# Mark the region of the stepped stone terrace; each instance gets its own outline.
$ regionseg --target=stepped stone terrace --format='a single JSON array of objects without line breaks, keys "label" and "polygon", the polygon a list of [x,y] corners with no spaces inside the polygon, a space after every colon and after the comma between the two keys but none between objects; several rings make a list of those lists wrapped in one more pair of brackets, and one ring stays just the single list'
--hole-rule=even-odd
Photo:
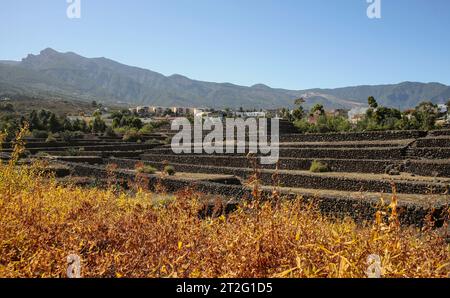
[{"label": "stepped stone terrace", "polygon": [[[167,192],[175,192],[190,186],[205,195],[205,199],[220,198],[228,210],[232,210],[242,200],[252,198],[252,188],[248,180],[255,175],[255,165],[263,197],[270,197],[275,185],[283,198],[288,199],[301,196],[306,200],[314,201],[324,213],[334,216],[349,216],[357,220],[371,220],[380,204],[382,198],[388,205],[394,192],[398,198],[401,223],[407,225],[423,225],[426,216],[431,215],[438,224],[442,224],[442,214],[450,202],[450,130],[426,131],[399,131],[316,134],[298,134],[289,123],[280,122],[280,159],[277,165],[258,164],[258,159],[245,154],[174,154],[168,141],[176,133],[165,127],[156,133],[147,135],[142,143],[123,142],[120,137],[110,138],[93,135],[87,138],[66,142],[60,141],[50,144],[38,139],[29,139],[26,145],[30,160],[37,157],[49,160],[53,170],[61,181],[73,179],[84,185],[100,185],[107,180],[112,164],[116,176],[125,187],[137,177],[136,164],[148,165],[157,169],[156,174],[144,174],[150,191],[162,185]],[[162,175],[160,171],[167,165],[173,166],[177,173],[172,176]],[[13,144],[5,143],[0,158],[8,159]],[[310,172],[312,163],[324,164],[327,170],[323,172]]]}]

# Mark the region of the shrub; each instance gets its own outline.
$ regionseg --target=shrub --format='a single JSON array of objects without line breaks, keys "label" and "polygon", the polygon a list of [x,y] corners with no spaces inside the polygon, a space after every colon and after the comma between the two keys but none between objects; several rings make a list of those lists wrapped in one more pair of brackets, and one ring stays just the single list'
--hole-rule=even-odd
[{"label": "shrub", "polygon": [[101,133],[105,131],[107,127],[105,121],[101,118],[102,117],[98,115],[89,123],[92,132],[95,133]]},{"label": "shrub", "polygon": [[41,130],[33,130],[32,132],[32,136],[35,138],[39,138],[46,139],[48,137],[49,133],[47,131]]},{"label": "shrub", "polygon": [[54,135],[50,133],[47,138],[45,142],[48,143],[56,143],[57,141],[57,140]]},{"label": "shrub", "polygon": [[304,133],[311,132],[313,125],[312,125],[305,119],[301,119],[294,122],[294,126],[300,131],[298,132]]},{"label": "shrub", "polygon": [[46,152],[41,151],[37,153],[36,152],[35,157],[40,158],[51,156]]},{"label": "shrub", "polygon": [[151,125],[155,128],[160,128],[164,126],[170,125],[170,121],[166,120],[160,120],[162,121],[153,122]]},{"label": "shrub", "polygon": [[80,151],[78,150],[80,149],[74,148],[68,148],[66,151],[66,153],[70,156],[78,156]]},{"label": "shrub", "polygon": [[330,170],[327,164],[321,162],[316,160],[315,159],[312,163],[310,168],[310,172],[317,173],[325,172],[329,172]]},{"label": "shrub", "polygon": [[63,141],[68,142],[69,142],[76,139],[80,139],[84,137],[84,135],[83,133],[78,131],[74,132],[70,131],[65,131],[58,134]]},{"label": "shrub", "polygon": [[107,137],[117,137],[117,135],[113,128],[109,126],[108,126],[105,131],[104,135]]},{"label": "shrub", "polygon": [[168,165],[164,167],[164,173],[169,174],[167,175],[171,176],[175,175],[176,172],[174,167],[170,165]]},{"label": "shrub", "polygon": [[19,154],[19,158],[27,158],[31,156],[31,152],[29,150],[25,150],[23,151]]},{"label": "shrub", "polygon": [[141,140],[142,136],[139,132],[134,129],[130,129],[125,133],[123,137],[123,141],[128,142],[138,142],[136,141]]},{"label": "shrub", "polygon": [[341,132],[352,131],[352,125],[346,118],[337,116],[330,116],[322,115],[318,117],[316,123],[309,123],[307,119],[299,119],[294,122],[295,127],[302,133],[322,133]]},{"label": "shrub", "polygon": [[153,125],[150,123],[148,123],[144,125],[139,131],[140,133],[144,134],[148,134],[153,133],[154,129]]},{"label": "shrub", "polygon": [[149,139],[145,141],[145,144],[161,144],[161,141],[154,139]]},{"label": "shrub", "polygon": [[147,165],[143,165],[139,167],[135,170],[139,173],[151,174],[155,174],[156,173],[156,169],[154,167]]},{"label": "shrub", "polygon": [[128,127],[116,127],[118,128],[113,128],[116,135],[117,134],[123,135],[129,130],[131,129]]}]

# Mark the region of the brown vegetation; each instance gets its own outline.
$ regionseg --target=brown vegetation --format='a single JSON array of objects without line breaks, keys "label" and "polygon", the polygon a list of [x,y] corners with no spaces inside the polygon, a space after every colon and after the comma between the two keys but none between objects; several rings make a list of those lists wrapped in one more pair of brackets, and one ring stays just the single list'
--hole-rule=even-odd
[{"label": "brown vegetation", "polygon": [[[375,253],[381,257],[382,277],[445,277],[449,276],[450,248],[443,238],[433,229],[402,228],[398,225],[395,194],[391,205],[378,212],[374,222],[367,225],[358,225],[348,219],[341,220],[326,218],[313,206],[301,200],[285,201],[276,198],[266,201],[259,200],[258,175],[251,181],[256,199],[244,203],[233,213],[205,219],[198,214],[202,207],[202,194],[186,189],[176,194],[174,198],[166,194],[151,193],[139,186],[133,193],[118,190],[113,184],[107,189],[85,189],[69,185],[62,186],[38,170],[42,165],[18,167],[13,159],[9,164],[0,164],[0,277],[66,277],[67,255],[75,254],[81,257],[81,276],[86,277],[366,277],[367,257]],[[21,150],[20,134],[16,150]]]}]

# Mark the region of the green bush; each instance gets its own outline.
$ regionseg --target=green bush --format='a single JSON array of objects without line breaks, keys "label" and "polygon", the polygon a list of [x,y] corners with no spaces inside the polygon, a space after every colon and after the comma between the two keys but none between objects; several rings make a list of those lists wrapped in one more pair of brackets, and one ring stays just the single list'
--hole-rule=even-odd
[{"label": "green bush", "polygon": [[56,143],[57,141],[57,140],[54,135],[50,133],[47,138],[45,142],[48,143]]},{"label": "green bush", "polygon": [[153,122],[151,125],[155,128],[161,128],[163,126],[170,125],[170,121],[166,120],[160,120],[162,121]]},{"label": "green bush", "polygon": [[147,165],[143,165],[145,166],[142,166],[136,169],[137,172],[140,173],[150,174],[154,174],[156,173],[156,169],[154,167]]},{"label": "green bush", "polygon": [[116,127],[118,128],[114,128],[115,135],[116,134],[124,135],[128,130],[129,132],[130,128],[128,127]]},{"label": "green bush", "polygon": [[153,133],[154,129],[153,125],[150,123],[148,123],[144,125],[139,131],[140,133],[144,134],[148,134]]},{"label": "green bush", "polygon": [[46,139],[48,137],[49,133],[47,131],[41,130],[33,130],[32,132],[32,136],[35,138],[39,138]]},{"label": "green bush", "polygon": [[302,133],[306,133],[311,132],[312,128],[312,125],[305,119],[299,119],[301,120],[297,120],[294,122],[294,126]]},{"label": "green bush", "polygon": [[318,117],[316,123],[311,123],[305,118],[297,120],[294,123],[295,127],[302,133],[325,133],[340,132],[351,131],[352,127],[351,123],[344,117],[338,117],[322,115]]},{"label": "green bush", "polygon": [[170,165],[168,165],[164,167],[164,172],[170,176],[176,175],[175,174],[176,172],[174,167]]},{"label": "green bush", "polygon": [[80,152],[80,150],[76,148],[68,148],[66,151],[66,152],[68,155],[69,156],[78,156]]},{"label": "green bush", "polygon": [[31,156],[31,152],[28,150],[26,150],[24,151],[19,154],[19,158],[27,158]]},{"label": "green bush", "polygon": [[147,139],[149,140],[145,141],[145,144],[161,144],[161,141],[154,139]]},{"label": "green bush", "polygon": [[59,135],[63,141],[68,142],[69,142],[76,139],[81,139],[84,137],[84,133],[83,133],[79,131],[63,131],[65,132],[60,132]]},{"label": "green bush", "polygon": [[123,137],[123,141],[128,142],[137,142],[142,139],[142,135],[137,131],[135,129],[131,129],[126,132],[125,133]]},{"label": "green bush", "polygon": [[311,165],[310,170],[310,172],[317,173],[329,172],[330,170],[328,166],[328,165],[316,160],[314,160]]},{"label": "green bush", "polygon": [[41,158],[51,156],[46,152],[41,151],[35,154],[36,159],[37,158]]}]

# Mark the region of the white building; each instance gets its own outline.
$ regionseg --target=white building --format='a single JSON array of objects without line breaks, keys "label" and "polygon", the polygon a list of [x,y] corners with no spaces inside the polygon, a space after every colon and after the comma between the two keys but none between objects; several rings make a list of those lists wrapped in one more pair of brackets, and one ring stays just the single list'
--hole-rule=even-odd
[{"label": "white building", "polygon": [[438,104],[438,109],[439,113],[445,114],[443,113],[448,113],[448,108],[446,104]]},{"label": "white building", "polygon": [[150,108],[146,106],[140,106],[136,107],[136,112],[140,114],[140,113],[145,114],[143,113],[148,113]]},{"label": "white building", "polygon": [[193,114],[195,109],[186,107],[172,107],[171,110],[174,113],[180,115],[186,115]]},{"label": "white building", "polygon": [[256,118],[260,117],[262,118],[266,117],[266,113],[264,112],[236,112],[233,114],[237,117],[248,118]]}]

